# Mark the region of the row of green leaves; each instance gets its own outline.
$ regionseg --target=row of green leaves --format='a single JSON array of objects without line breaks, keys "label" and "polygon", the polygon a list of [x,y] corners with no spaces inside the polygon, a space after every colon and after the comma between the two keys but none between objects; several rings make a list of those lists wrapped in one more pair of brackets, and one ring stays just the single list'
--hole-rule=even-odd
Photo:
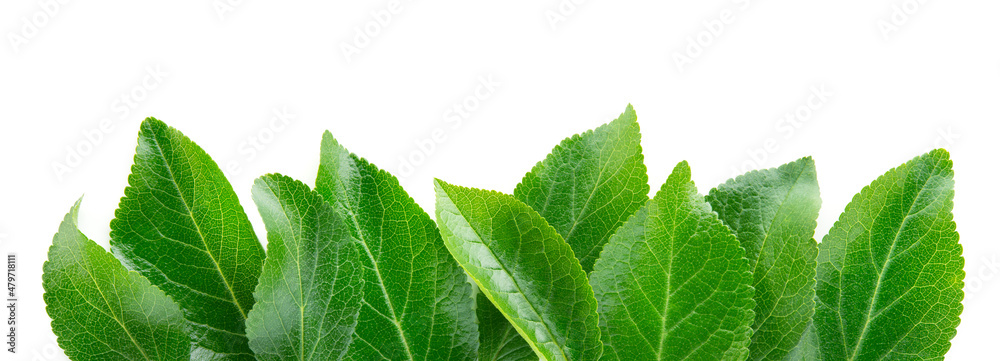
[{"label": "row of green leaves", "polygon": [[702,196],[696,191],[687,162],[680,163],[651,200],[635,114],[630,105],[618,120],[563,141],[522,179],[511,195],[435,182],[437,224],[405,193],[396,178],[346,150],[328,133],[324,134],[315,189],[284,175],[265,175],[255,182],[251,193],[268,232],[266,254],[228,180],[204,151],[176,130],[151,117],[142,123],[133,171],[111,228],[112,254],[84,236],[76,226],[79,201],[67,215],[55,237],[44,270],[45,303],[60,345],[72,360],[719,360],[798,360],[943,359],[962,313],[963,260],[952,216],[953,176],[947,152],[937,149],[889,171],[859,193],[820,244],[813,239],[820,204],[816,170],[810,158],[733,178]]}]

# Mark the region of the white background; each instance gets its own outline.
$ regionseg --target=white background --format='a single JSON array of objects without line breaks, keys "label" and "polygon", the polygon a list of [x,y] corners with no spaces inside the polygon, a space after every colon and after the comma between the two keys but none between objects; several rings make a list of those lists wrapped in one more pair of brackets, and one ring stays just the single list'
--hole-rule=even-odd
[{"label": "white background", "polygon": [[[403,184],[429,213],[433,206],[432,177],[463,185],[508,191],[563,138],[612,120],[631,102],[638,114],[652,190],[657,190],[677,161],[689,160],[702,193],[733,176],[739,167],[767,168],[808,155],[815,156],[824,203],[816,238],[823,236],[855,193],[888,169],[937,146],[951,150],[956,176],[955,216],[967,260],[965,312],[949,360],[995,358],[1000,292],[997,234],[997,130],[1000,75],[1000,3],[993,1],[732,1],[726,0],[672,2],[588,1],[560,10],[560,1],[402,1],[385,25],[375,26],[373,13],[391,9],[387,0],[330,4],[244,1],[229,8],[227,0],[152,4],[134,1],[62,2],[57,9],[35,1],[3,1],[0,6],[0,225],[3,251],[19,254],[19,354],[2,353],[5,360],[60,360],[41,297],[41,265],[58,223],[75,200],[85,193],[80,225],[86,234],[107,247],[110,221],[125,186],[140,120],[155,115],[193,138],[223,166],[235,162],[240,169],[229,176],[263,239],[263,230],[248,194],[254,177],[276,171],[313,183],[322,131],[328,129],[352,151],[399,175],[404,157],[420,160]],[[374,34],[349,60],[343,51],[366,26]],[[449,122],[445,111],[464,104],[472,108],[461,122]],[[428,152],[418,147],[437,129],[447,137]],[[481,77],[500,84],[473,101]],[[294,115],[287,126],[272,122],[275,111]],[[813,88],[833,93],[823,101],[809,98]],[[553,26],[545,14],[564,16]],[[247,137],[266,143],[254,149]],[[678,56],[692,60],[678,68]],[[146,76],[159,69],[161,79]],[[797,127],[785,120],[790,112]]]}]

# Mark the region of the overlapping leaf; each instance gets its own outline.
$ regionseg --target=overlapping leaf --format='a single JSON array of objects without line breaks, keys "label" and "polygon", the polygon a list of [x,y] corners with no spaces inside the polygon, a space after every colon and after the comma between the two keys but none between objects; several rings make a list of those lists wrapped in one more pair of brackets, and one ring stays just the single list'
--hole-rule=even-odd
[{"label": "overlapping leaf", "polygon": [[585,272],[590,272],[603,247],[614,232],[640,207],[648,200],[649,187],[641,150],[639,128],[633,108],[631,104],[616,120],[592,130],[563,140],[548,156],[525,175],[512,194],[539,213],[563,238],[572,248]]},{"label": "overlapping leaf", "polygon": [[76,223],[80,202],[78,201],[64,219],[49,251],[48,260],[44,265],[43,285],[46,292],[44,298],[59,345],[71,359],[80,361],[133,360],[152,360],[177,361],[190,359],[191,343],[188,331],[189,327],[176,303],[137,273],[128,270],[108,252],[80,232]]},{"label": "overlapping leaf", "polygon": [[747,358],[753,311],[750,265],[736,238],[720,220],[694,186],[687,163],[683,162],[677,166],[656,195],[618,230],[604,248],[590,278],[598,302],[605,350],[603,360],[743,360]]},{"label": "overlapping leaf", "polygon": [[476,360],[479,338],[471,286],[465,274],[448,252],[433,221],[407,194],[392,175],[350,153],[336,142],[328,131],[323,138],[317,191],[344,216],[352,235],[360,241],[365,285],[363,302],[353,343],[347,358],[358,360]]},{"label": "overlapping leaf", "polygon": [[[639,128],[633,108],[630,104],[622,115],[608,124],[563,140],[548,156],[525,175],[512,194],[541,214],[571,246],[585,272],[589,273],[601,250],[616,229],[648,199],[649,187],[641,150]],[[480,319],[481,345],[505,345],[503,350],[486,349],[480,352],[481,358],[509,361],[530,360],[535,355],[514,351],[530,348],[495,307],[481,307],[477,310]]]},{"label": "overlapping leaf", "polygon": [[954,337],[962,309],[964,264],[952,214],[954,191],[952,163],[947,152],[939,149],[915,158],[881,176],[856,195],[819,247],[817,279],[817,304],[814,322],[824,360],[871,360],[884,359],[941,360],[950,346],[950,340]]},{"label": "overlapping leaf", "polygon": [[735,232],[749,259],[754,279],[755,318],[750,353],[750,360],[783,360],[799,341],[813,313],[817,245],[813,237],[820,206],[819,190],[814,163],[811,158],[804,158],[773,169],[754,171],[730,180],[709,192],[707,199],[724,223]]},{"label": "overlapping leaf", "polygon": [[482,292],[477,295],[477,312],[480,328],[480,338],[479,361],[536,361],[540,359],[527,342],[506,318]]},{"label": "overlapping leaf", "polygon": [[302,183],[281,175],[268,175],[258,179],[253,186],[253,196],[268,232],[268,247],[267,258],[255,293],[256,305],[247,318],[247,331],[250,345],[259,360],[306,360],[327,361],[340,360],[346,353],[356,326],[362,296],[361,261],[358,247],[342,217],[321,196]]},{"label": "overlapping leaf", "polygon": [[482,291],[515,327],[539,356],[546,360],[597,360],[601,354],[602,349],[594,296],[585,274],[570,247],[538,213],[512,196],[494,192],[455,186],[436,180],[438,223],[445,242],[452,254],[477,283]]},{"label": "overlapping leaf", "polygon": [[155,119],[149,117],[142,124],[129,183],[112,223],[111,245],[115,254],[132,269],[136,270],[177,302],[190,323],[201,348],[194,351],[196,356],[210,359],[253,360],[244,331],[246,315],[253,305],[252,291],[256,285],[263,261],[264,252],[235,193],[216,163],[197,145],[178,131]]},{"label": "overlapping leaf", "polygon": [[455,186],[436,180],[438,228],[390,175],[340,146],[328,132],[324,136],[316,191],[291,178],[271,174],[256,181],[253,192],[270,238],[267,259],[230,184],[204,151],[177,131],[150,117],[142,124],[132,173],[112,227],[112,255],[76,229],[77,203],[63,221],[44,266],[44,300],[60,345],[73,360],[537,360],[847,360],[892,359],[941,360],[949,348],[962,310],[964,262],[951,212],[955,186],[948,153],[935,149],[888,172],[858,193],[818,248],[812,238],[820,202],[814,164],[810,158],[731,179],[704,197],[698,195],[686,163],[680,163],[651,201],[634,113],[630,105],[619,118],[594,130],[566,139],[528,173],[511,195]]}]

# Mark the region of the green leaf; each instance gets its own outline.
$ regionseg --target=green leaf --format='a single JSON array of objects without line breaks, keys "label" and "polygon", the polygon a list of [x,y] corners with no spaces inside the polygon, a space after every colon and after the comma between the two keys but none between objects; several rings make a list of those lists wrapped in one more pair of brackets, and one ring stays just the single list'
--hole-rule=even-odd
[{"label": "green leaf", "polygon": [[360,241],[365,288],[358,324],[348,358],[358,360],[476,360],[479,346],[473,292],[466,275],[450,256],[433,221],[408,195],[395,177],[346,150],[327,132],[323,138],[317,190],[339,213],[344,215],[351,234]]},{"label": "green leaf", "polygon": [[817,243],[813,238],[820,207],[819,189],[814,162],[811,158],[803,158],[776,168],[748,173],[730,180],[709,192],[707,199],[724,223],[735,232],[750,261],[753,280],[756,319],[752,327],[753,331],[750,348],[750,360],[783,360],[799,341],[813,313]]},{"label": "green leaf", "polygon": [[821,361],[823,358],[819,347],[820,343],[818,336],[815,329],[814,325],[810,322],[797,344],[788,354],[784,359],[790,361]]},{"label": "green leaf", "polygon": [[141,125],[136,153],[128,187],[111,224],[111,249],[130,268],[139,272],[178,303],[192,327],[201,349],[193,351],[197,357],[216,360],[254,360],[244,332],[244,321],[253,304],[252,292],[257,283],[264,256],[264,252],[234,191],[215,162],[197,145],[178,131],[153,118],[147,118]]},{"label": "green leaf", "polygon": [[437,205],[437,218],[445,244],[459,263],[471,276],[483,292],[507,318],[541,358],[547,360],[597,360],[602,351],[596,310],[597,304],[587,278],[569,245],[562,238],[538,213],[512,196],[496,192],[454,186],[436,179]]},{"label": "green leaf", "polygon": [[192,341],[188,333],[188,325],[176,303],[136,272],[129,271],[111,254],[81,233],[76,225],[80,201],[77,202],[63,221],[50,249],[44,266],[43,283],[46,309],[52,320],[52,329],[58,337],[58,343],[71,360],[189,360]]},{"label": "green leaf", "polygon": [[479,361],[538,361],[539,357],[506,318],[482,292],[477,295],[477,311],[480,327],[480,338]]},{"label": "green leaf", "polygon": [[735,236],[719,219],[696,189],[686,162],[680,162],[656,195],[618,230],[605,247],[590,277],[599,305],[606,360],[744,360],[747,356],[754,306],[749,263]]},{"label": "green leaf", "polygon": [[817,306],[814,321],[825,360],[865,360],[884,359],[941,360],[949,348],[962,312],[964,262],[952,213],[954,192],[952,163],[946,150],[938,149],[913,159],[881,176],[855,196],[819,247],[817,278]]},{"label": "green leaf", "polygon": [[247,318],[247,329],[250,345],[259,360],[341,360],[347,351],[356,325],[362,297],[362,269],[358,247],[342,217],[321,196],[302,183],[285,176],[267,175],[256,180],[253,189],[253,197],[268,231],[268,250],[259,284],[255,291],[256,305]]},{"label": "green leaf", "polygon": [[[641,151],[639,126],[633,109],[630,104],[622,115],[611,122],[589,131],[565,139],[541,162],[525,175],[514,191],[514,197],[531,207],[546,219],[573,249],[585,272],[589,273],[601,250],[614,232],[632,214],[648,200],[649,184]],[[481,333],[480,339],[481,347],[488,345],[504,345],[505,349],[494,353],[486,352],[489,356],[506,355],[496,360],[521,360],[536,357],[513,351],[529,349],[527,342],[523,340],[497,309],[491,306],[478,309]]]},{"label": "green leaf", "polygon": [[648,200],[649,188],[646,171],[641,150],[639,126],[633,109],[631,105],[615,120],[590,131],[567,138],[557,145],[547,157],[526,174],[514,191],[514,197],[525,203],[540,214],[564,239],[571,247],[578,258],[585,272],[590,272],[603,247],[614,232],[638,209]]}]

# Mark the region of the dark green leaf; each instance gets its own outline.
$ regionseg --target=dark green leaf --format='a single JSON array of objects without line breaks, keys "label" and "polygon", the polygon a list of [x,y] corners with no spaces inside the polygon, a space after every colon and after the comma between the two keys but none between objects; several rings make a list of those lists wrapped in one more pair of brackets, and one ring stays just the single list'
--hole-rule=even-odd
[{"label": "dark green leaf", "polygon": [[405,192],[395,177],[347,151],[327,131],[323,139],[317,190],[339,213],[345,215],[347,224],[353,236],[360,241],[365,284],[364,297],[354,340],[347,358],[358,360],[476,360],[478,347],[478,333],[472,289],[465,274],[450,256],[433,221]]},{"label": "dark green leaf", "polygon": [[477,311],[480,327],[480,338],[479,361],[537,361],[539,357],[506,318],[483,293],[479,293],[477,297]]},{"label": "dark green leaf", "polygon": [[253,303],[252,292],[257,282],[264,256],[264,252],[232,187],[214,161],[197,145],[178,131],[153,118],[148,118],[142,124],[128,187],[111,224],[111,242],[113,250],[124,263],[144,276],[178,302],[192,326],[201,349],[193,351],[197,357],[216,360],[253,360],[244,331],[245,318]]},{"label": "dark green leaf", "polygon": [[79,200],[64,219],[49,251],[48,260],[44,265],[43,285],[45,290],[44,301],[60,346],[72,360],[189,360],[192,342],[188,332],[189,327],[176,303],[139,274],[128,270],[108,252],[80,232],[76,223],[80,203]]},{"label": "dark green leaf", "polygon": [[817,278],[817,306],[814,321],[825,360],[871,360],[884,359],[941,360],[949,348],[962,312],[964,262],[952,213],[954,192],[952,163],[947,152],[939,149],[915,158],[881,176],[855,196],[819,247]]},{"label": "dark green leaf", "polygon": [[819,190],[814,163],[811,158],[805,158],[776,168],[751,172],[729,180],[710,192],[707,199],[724,223],[735,232],[749,259],[754,277],[755,320],[750,348],[750,360],[780,360],[785,358],[801,337],[813,314],[817,244],[813,237],[820,206]]},{"label": "dark green leaf", "polygon": [[718,218],[693,184],[687,162],[681,162],[655,196],[619,229],[604,248],[590,278],[599,304],[603,337],[606,344],[603,360],[742,360],[747,358],[754,304],[749,263],[735,236]]},{"label": "dark green leaf", "polygon": [[438,180],[435,184],[437,195],[437,219],[445,243],[452,254],[477,283],[482,291],[507,318],[541,358],[548,360],[597,360],[602,352],[596,309],[597,305],[587,278],[571,248],[539,214],[512,196],[500,193],[450,185]]},{"label": "dark green leaf", "polygon": [[281,175],[267,175],[254,182],[253,196],[268,232],[268,250],[259,284],[255,291],[256,307],[248,314],[247,329],[250,345],[259,360],[341,360],[347,351],[356,325],[362,297],[362,271],[358,247],[344,221],[343,217],[305,184]]}]

